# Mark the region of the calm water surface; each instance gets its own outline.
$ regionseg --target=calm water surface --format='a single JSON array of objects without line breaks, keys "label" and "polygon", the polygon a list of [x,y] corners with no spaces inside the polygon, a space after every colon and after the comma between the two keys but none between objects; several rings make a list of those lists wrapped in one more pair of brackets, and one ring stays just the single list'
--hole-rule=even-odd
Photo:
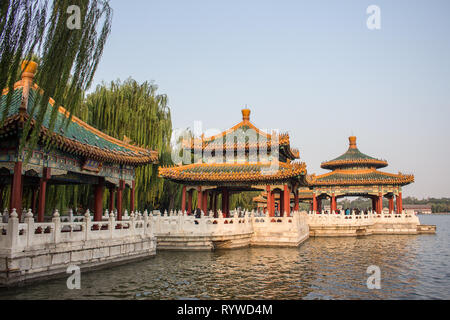
[{"label": "calm water surface", "polygon": [[[438,231],[436,235],[402,236],[375,236],[360,238],[328,238],[310,239],[298,248],[253,248],[227,251],[191,253],[181,252],[158,252],[156,257],[140,262],[89,273],[83,273],[81,278],[82,290],[67,290],[66,279],[58,279],[13,289],[0,290],[0,299],[450,299],[450,216],[420,216],[422,224],[437,224]],[[366,270],[369,265],[378,265],[381,270],[381,290],[369,290],[366,285],[367,277]]]}]

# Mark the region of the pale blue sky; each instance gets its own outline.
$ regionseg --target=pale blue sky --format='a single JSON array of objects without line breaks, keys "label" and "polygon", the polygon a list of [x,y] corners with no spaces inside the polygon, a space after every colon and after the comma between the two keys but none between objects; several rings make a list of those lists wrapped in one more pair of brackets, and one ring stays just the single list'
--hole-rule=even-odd
[{"label": "pale blue sky", "polygon": [[[153,80],[169,98],[174,128],[192,127],[195,121],[202,121],[204,128],[226,129],[242,120],[240,111],[247,103],[252,111],[251,122],[262,128],[276,128],[290,132],[292,146],[300,149],[302,160],[307,163],[309,173],[324,173],[319,164],[346,152],[349,134],[357,134],[359,150],[367,154],[389,160],[390,166],[385,171],[414,173],[417,181],[404,189],[405,196],[430,197],[450,196],[449,138],[450,98],[450,1],[379,1],[335,1],[209,1],[203,0],[165,1],[111,0],[114,11],[113,28],[95,79],[95,83],[131,77],[139,81]],[[373,3],[381,8],[381,30],[371,31],[366,28],[366,8]]]}]

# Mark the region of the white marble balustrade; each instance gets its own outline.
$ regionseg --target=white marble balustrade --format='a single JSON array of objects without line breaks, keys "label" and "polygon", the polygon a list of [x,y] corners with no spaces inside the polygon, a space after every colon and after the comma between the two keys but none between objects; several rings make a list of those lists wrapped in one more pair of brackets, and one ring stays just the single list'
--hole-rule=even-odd
[{"label": "white marble balustrade", "polygon": [[[14,208],[8,216],[7,223],[0,223],[0,252],[12,253],[13,252],[20,252],[29,249],[33,250],[53,244],[73,243],[94,240],[106,240],[127,239],[135,237],[153,237],[154,232],[152,224],[146,211],[142,214],[138,212],[134,213],[132,212],[126,221],[116,221],[115,215],[106,213],[107,218],[100,222],[94,222],[88,210],[84,216],[83,222],[62,222],[69,219],[61,219],[58,210],[54,213],[51,222],[41,223],[35,222],[33,215],[30,209],[24,216],[23,223],[19,222],[17,213]],[[8,212],[4,212],[0,217],[0,221],[4,221],[3,216]]]}]

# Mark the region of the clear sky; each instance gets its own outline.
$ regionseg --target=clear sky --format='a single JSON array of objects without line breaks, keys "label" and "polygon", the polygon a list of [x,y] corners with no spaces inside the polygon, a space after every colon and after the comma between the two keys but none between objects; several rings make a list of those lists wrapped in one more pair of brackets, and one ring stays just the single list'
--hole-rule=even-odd
[{"label": "clear sky", "polygon": [[[114,13],[112,32],[95,78],[95,83],[132,77],[138,81],[153,80],[159,87],[159,93],[168,94],[174,128],[193,127],[195,121],[202,121],[205,129],[226,129],[242,120],[240,110],[247,104],[252,111],[251,121],[258,127],[279,129],[290,133],[292,146],[300,149],[302,160],[308,164],[308,173],[323,173],[320,163],[338,156],[348,149],[348,135],[357,135],[359,151],[389,161],[390,166],[382,170],[415,174],[416,182],[404,188],[404,196],[429,197],[450,197],[450,129],[450,1],[427,0],[413,1],[391,0],[269,1],[157,0],[111,0]],[[368,30],[366,8],[373,4],[381,8],[381,30]]]}]

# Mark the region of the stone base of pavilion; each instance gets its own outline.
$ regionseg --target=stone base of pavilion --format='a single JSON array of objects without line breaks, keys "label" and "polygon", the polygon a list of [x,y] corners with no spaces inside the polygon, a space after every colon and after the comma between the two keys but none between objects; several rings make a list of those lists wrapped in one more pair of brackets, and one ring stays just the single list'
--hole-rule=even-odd
[{"label": "stone base of pavilion", "polygon": [[251,246],[282,246],[297,247],[309,238],[309,227],[307,221],[307,217],[305,213],[295,212],[292,217],[274,217],[254,218],[254,233],[251,240]]},{"label": "stone base of pavilion", "polygon": [[414,214],[404,212],[400,214],[396,213],[387,214],[383,213],[379,214],[375,212],[370,211],[366,214],[356,215],[353,211],[350,215],[331,213],[331,214],[312,212],[308,212],[308,223],[311,237],[329,237],[352,236],[381,235],[403,235],[432,234],[436,232],[436,226],[421,225],[419,218]]},{"label": "stone base of pavilion", "polygon": [[8,217],[8,223],[0,223],[0,286],[10,286],[31,281],[56,277],[68,277],[67,271],[70,266],[80,266],[81,272],[126,263],[151,257],[156,254],[156,243],[151,224],[147,215],[132,215],[128,221],[116,221],[114,215],[110,215],[107,219],[100,222],[91,221],[91,217],[87,214],[83,222],[62,222],[58,212],[54,214],[52,221],[48,223],[36,223],[31,212],[26,213],[23,223],[20,223],[15,210]]},{"label": "stone base of pavilion", "polygon": [[166,216],[155,216],[151,219],[155,227],[155,234],[158,240],[157,245],[157,250],[169,250],[210,251],[218,249],[233,249],[254,246],[286,246],[293,247],[298,246],[310,237],[306,214],[294,211],[290,217],[255,216],[255,212],[246,212],[240,215],[235,211],[231,211],[232,218],[216,218],[204,215],[200,218],[186,215],[181,212]]}]

